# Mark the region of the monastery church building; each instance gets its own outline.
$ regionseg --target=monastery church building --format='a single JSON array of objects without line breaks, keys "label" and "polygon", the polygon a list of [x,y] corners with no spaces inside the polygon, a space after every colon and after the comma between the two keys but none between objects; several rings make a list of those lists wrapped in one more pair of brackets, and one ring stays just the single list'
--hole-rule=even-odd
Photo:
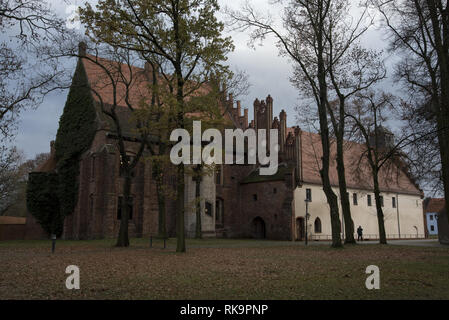
[{"label": "monastery church building", "polygon": [[[226,99],[227,119],[232,122],[235,128],[248,129],[278,129],[279,151],[279,171],[273,176],[261,176],[257,165],[219,165],[213,175],[203,177],[200,187],[201,195],[202,229],[204,237],[255,238],[279,240],[304,240],[306,227],[311,240],[331,240],[331,227],[329,209],[322,187],[319,168],[322,151],[319,134],[302,131],[299,127],[287,128],[287,113],[283,110],[274,118],[274,100],[270,95],[264,100],[254,100],[254,120],[248,121],[248,109],[242,110],[241,103],[229,95]],[[78,202],[73,213],[65,218],[63,239],[92,239],[117,237],[120,223],[120,207],[123,189],[123,179],[120,174],[120,156],[111,123],[99,108],[98,97],[92,95],[93,106],[96,112],[95,135],[90,147],[81,156],[79,181]],[[425,233],[422,203],[423,193],[409,175],[406,168],[397,164],[393,174],[381,171],[380,180],[387,238],[424,238]],[[363,145],[348,141],[345,150],[346,175],[351,204],[351,211],[355,229],[359,226],[363,228],[365,238],[378,239],[378,228],[375,202],[369,170],[366,166],[357,171],[355,164],[363,152]],[[147,237],[158,233],[158,204],[155,184],[150,163],[141,161],[136,169],[131,190],[133,201],[129,231],[131,237]],[[80,58],[76,73],[82,68],[87,76],[89,85],[100,93],[104,101],[108,101],[111,90],[107,86],[99,84],[103,72],[99,66],[85,58]],[[195,197],[195,182],[186,174],[185,202],[186,206],[185,228],[189,237],[194,237],[196,217],[193,204]],[[166,225],[169,236],[176,236],[175,201],[166,199]],[[149,78],[148,68],[133,68],[141,82],[130,91],[137,99]],[[337,151],[332,143],[330,177],[335,193],[339,194],[335,156]],[[37,171],[49,172],[56,169],[55,157],[52,149],[52,158]],[[167,175],[165,183],[168,188],[176,189],[176,175]],[[136,147],[131,138],[125,143],[130,155],[135,153]],[[306,222],[306,198],[308,202],[309,217]],[[126,118],[126,112],[119,112],[121,117]],[[86,58],[86,51],[81,50],[82,55]]]}]

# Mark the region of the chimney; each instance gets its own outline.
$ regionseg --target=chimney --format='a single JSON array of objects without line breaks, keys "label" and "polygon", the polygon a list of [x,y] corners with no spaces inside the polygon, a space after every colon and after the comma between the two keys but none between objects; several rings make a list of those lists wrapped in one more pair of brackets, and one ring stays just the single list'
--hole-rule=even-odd
[{"label": "chimney", "polygon": [[241,117],[241,101],[237,101],[237,113],[238,117]]},{"label": "chimney", "polygon": [[257,130],[258,128],[257,118],[260,105],[260,101],[256,98],[253,105],[254,107],[254,126],[253,128]]},{"label": "chimney", "polygon": [[85,57],[87,53],[87,44],[84,42],[80,42],[79,45],[79,53],[78,53],[80,57]]},{"label": "chimney", "polygon": [[282,110],[280,114],[280,149],[281,153],[285,152],[285,147],[287,131],[287,124],[286,126],[287,119],[287,115],[285,111],[286,110]]},{"label": "chimney", "polygon": [[244,110],[244,120],[245,118],[244,122],[245,124],[245,129],[249,128],[248,127],[248,110],[246,107]]},{"label": "chimney", "polygon": [[265,116],[266,122],[267,142],[268,147],[269,149],[271,145],[270,136],[270,129],[272,128],[273,120],[273,100],[269,94],[268,97],[266,99],[266,104],[265,111],[266,115]]},{"label": "chimney", "polygon": [[266,97],[267,111],[268,123],[270,126],[270,127],[266,128],[269,130],[270,128],[271,130],[271,125],[273,121],[273,97],[272,99],[271,95],[268,95],[267,99]]}]

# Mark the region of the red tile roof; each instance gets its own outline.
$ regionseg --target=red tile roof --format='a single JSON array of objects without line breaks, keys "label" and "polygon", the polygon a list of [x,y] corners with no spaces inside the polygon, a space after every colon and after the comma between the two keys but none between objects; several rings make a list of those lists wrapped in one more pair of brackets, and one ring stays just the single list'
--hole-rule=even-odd
[{"label": "red tile roof", "polygon": [[[373,186],[370,168],[366,160],[362,161],[359,166],[359,161],[364,152],[365,148],[362,144],[346,141],[344,153],[345,155],[345,175],[348,188],[372,190]],[[320,135],[303,131],[302,136],[303,178],[304,182],[316,184],[321,184],[321,179],[319,171],[321,167],[322,148]],[[397,165],[390,165],[381,169],[379,176],[380,187],[382,192],[394,192],[418,195],[422,195],[422,191],[416,186],[403,170],[400,170]],[[338,186],[338,177],[336,163],[336,145],[335,140],[331,139],[331,155],[330,178],[332,186]]]},{"label": "red tile roof", "polygon": [[[113,105],[114,99],[114,92],[110,76],[103,68],[108,69],[117,85],[116,92],[117,105],[126,107],[126,94],[127,89],[125,83],[130,81],[130,86],[128,92],[130,104],[137,109],[142,101],[149,102],[151,98],[150,91],[152,85],[150,71],[143,68],[115,62],[104,58],[94,56],[87,54],[86,58],[82,59],[91,88],[99,94],[105,104]],[[210,87],[206,84],[202,84],[191,96],[203,94],[210,91]],[[166,82],[161,75],[159,75],[160,83]],[[94,99],[98,102],[99,100],[98,96],[94,94]],[[125,80],[121,80],[123,77]]]},{"label": "red tile roof", "polygon": [[[100,95],[104,104],[113,105],[114,101],[113,87],[109,76],[103,67],[107,69],[111,74],[117,86],[116,102],[118,106],[127,106],[125,101],[126,97],[126,89],[125,82],[131,82],[129,93],[129,101],[136,109],[141,101],[148,101],[148,90],[150,83],[145,73],[144,69],[133,66],[130,66],[92,55],[86,55],[86,58],[82,60],[91,88]],[[94,99],[98,102],[100,98],[95,94],[93,94]],[[120,80],[120,76],[124,77],[125,81]]]},{"label": "red tile roof", "polygon": [[428,213],[437,213],[441,212],[444,208],[445,204],[445,199],[443,198],[432,198],[434,199],[430,199],[425,208],[425,212]]},{"label": "red tile roof", "polygon": [[[103,58],[94,56],[89,54],[82,60],[88,79],[89,83],[94,92],[93,97],[97,103],[100,101],[99,94],[104,104],[110,106],[114,104],[114,93],[111,79],[111,75],[115,75],[113,82],[117,84],[116,91],[116,105],[122,107],[127,107],[126,98],[127,88],[124,82],[130,82],[128,93],[128,100],[131,106],[137,109],[141,107],[142,102],[149,103],[151,99],[151,87],[152,85],[150,71],[146,69],[119,63]],[[207,82],[196,88],[190,88],[195,90],[187,99],[191,97],[207,94],[211,89]],[[193,111],[186,113],[186,117],[201,117],[201,112]],[[230,112],[226,112],[224,117],[229,121],[233,121]],[[160,75],[160,83],[164,83],[167,81]],[[103,68],[103,67],[110,71],[110,76]],[[189,90],[189,82],[186,89]],[[125,81],[120,80],[123,77]]]}]

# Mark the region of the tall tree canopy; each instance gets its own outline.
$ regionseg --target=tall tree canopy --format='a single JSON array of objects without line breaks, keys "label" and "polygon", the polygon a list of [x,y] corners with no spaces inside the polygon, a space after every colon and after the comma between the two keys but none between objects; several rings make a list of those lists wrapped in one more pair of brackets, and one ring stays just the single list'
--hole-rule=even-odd
[{"label": "tall tree canopy", "polygon": [[[170,107],[174,122],[178,128],[187,128],[189,119],[185,116],[189,109],[189,97],[210,80],[212,76],[228,78],[229,69],[224,63],[227,59],[227,54],[233,50],[232,39],[221,36],[225,25],[217,19],[216,14],[219,9],[218,1],[212,0],[175,0],[171,1],[157,0],[100,0],[95,9],[88,4],[81,11],[81,21],[87,25],[87,33],[93,41],[107,44],[113,47],[131,50],[149,63],[154,63],[155,56],[161,59],[158,69],[172,97],[164,102]],[[177,252],[185,252],[184,199],[184,165],[179,165],[177,171],[177,231],[178,239]]]}]

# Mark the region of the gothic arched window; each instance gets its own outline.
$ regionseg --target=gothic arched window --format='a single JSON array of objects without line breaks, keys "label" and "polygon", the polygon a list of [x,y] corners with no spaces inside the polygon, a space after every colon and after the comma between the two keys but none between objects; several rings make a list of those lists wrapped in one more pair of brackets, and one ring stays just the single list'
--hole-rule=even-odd
[{"label": "gothic arched window", "polygon": [[318,218],[316,218],[314,223],[315,233],[321,233],[322,231],[322,227],[321,220]]}]

